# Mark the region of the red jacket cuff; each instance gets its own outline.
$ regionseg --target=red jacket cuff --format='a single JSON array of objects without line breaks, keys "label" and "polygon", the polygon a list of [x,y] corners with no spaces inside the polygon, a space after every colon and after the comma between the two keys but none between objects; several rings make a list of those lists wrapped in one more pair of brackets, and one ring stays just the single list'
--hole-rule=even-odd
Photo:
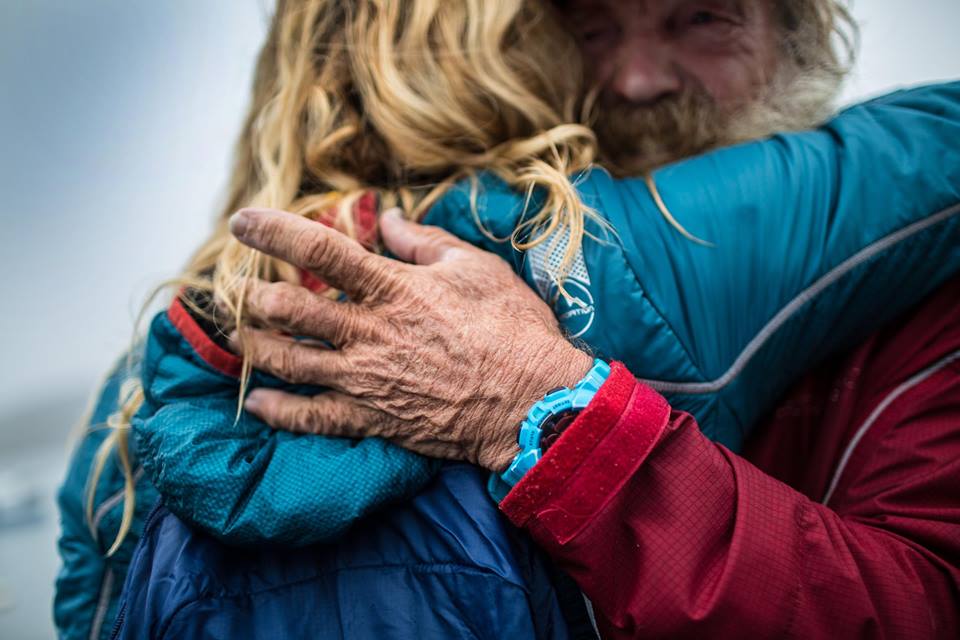
[{"label": "red jacket cuff", "polygon": [[561,538],[568,539],[576,534],[620,487],[630,478],[652,449],[668,424],[671,410],[666,400],[651,388],[638,382],[622,363],[613,362],[609,377],[592,401],[534,467],[521,479],[500,504],[500,508],[517,527],[524,527],[534,517],[542,521]]}]

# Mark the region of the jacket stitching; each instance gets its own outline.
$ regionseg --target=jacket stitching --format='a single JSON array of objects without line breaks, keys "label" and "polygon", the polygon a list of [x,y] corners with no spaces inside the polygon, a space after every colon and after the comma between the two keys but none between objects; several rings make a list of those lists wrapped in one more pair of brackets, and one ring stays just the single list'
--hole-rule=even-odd
[{"label": "jacket stitching", "polygon": [[[125,489],[121,488],[102,502],[98,507],[96,511],[91,525],[94,536],[96,538],[99,525],[102,520],[112,508],[121,502],[124,496]],[[142,477],[144,472],[142,464],[135,471],[132,480],[135,486]]]},{"label": "jacket stitching", "polygon": [[100,636],[103,625],[112,595],[114,578],[113,568],[107,567],[102,580],[97,602],[97,608],[92,622],[89,636],[89,640],[97,640]]},{"label": "jacket stitching", "polygon": [[661,393],[675,393],[697,395],[715,393],[729,385],[749,364],[755,355],[764,347],[768,340],[794,316],[798,311],[856,268],[922,231],[948,220],[960,213],[960,203],[887,235],[868,245],[832,269],[795,297],[770,319],[750,341],[731,365],[721,376],[709,382],[680,382],[653,380],[641,380]]},{"label": "jacket stitching", "polygon": [[960,361],[960,349],[942,358],[933,364],[917,373],[887,394],[858,428],[844,450],[827,490],[822,500],[825,505],[830,501],[853,454],[864,437],[872,427],[896,401],[909,391],[913,389],[954,362]]}]

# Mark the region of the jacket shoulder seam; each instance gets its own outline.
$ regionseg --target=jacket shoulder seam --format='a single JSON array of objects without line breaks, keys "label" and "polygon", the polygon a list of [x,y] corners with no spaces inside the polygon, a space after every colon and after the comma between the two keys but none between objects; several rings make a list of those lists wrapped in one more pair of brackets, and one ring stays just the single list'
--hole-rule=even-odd
[{"label": "jacket shoulder seam", "polygon": [[781,308],[755,335],[741,351],[735,360],[722,375],[709,382],[679,382],[659,380],[642,380],[661,393],[671,393],[695,395],[704,395],[721,391],[737,378],[772,337],[805,306],[814,300],[855,269],[919,233],[948,220],[960,214],[960,204],[955,204],[876,240],[845,260],[812,283]]}]

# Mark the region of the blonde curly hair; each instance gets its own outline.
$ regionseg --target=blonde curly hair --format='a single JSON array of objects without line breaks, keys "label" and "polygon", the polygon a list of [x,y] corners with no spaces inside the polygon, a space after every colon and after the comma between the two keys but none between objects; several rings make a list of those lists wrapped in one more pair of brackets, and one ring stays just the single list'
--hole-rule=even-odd
[{"label": "blonde curly hair", "polygon": [[[243,298],[248,279],[301,281],[294,267],[241,245],[227,230],[228,217],[239,208],[250,206],[282,209],[316,218],[333,209],[333,226],[355,238],[353,206],[363,193],[374,191],[384,206],[401,205],[410,218],[419,218],[454,182],[483,170],[493,171],[520,192],[543,189],[546,204],[526,221],[525,249],[560,228],[570,234],[571,256],[584,236],[584,220],[593,213],[583,205],[567,176],[591,166],[597,153],[594,133],[582,123],[583,101],[579,50],[546,1],[524,0],[279,0],[255,73],[252,102],[238,142],[228,198],[212,232],[177,279],[167,283],[205,294],[204,299],[217,299],[228,313],[218,312],[217,324],[227,329],[243,322]],[[117,551],[133,520],[135,492],[128,442],[130,420],[144,399],[135,378],[123,388],[120,411],[110,420],[111,431],[98,452],[88,487],[88,520],[92,522],[94,491],[106,461],[115,450],[126,479],[123,522],[108,554]],[[181,299],[196,312],[212,315],[213,309],[199,309],[193,296]],[[241,395],[250,370],[246,363],[241,378]]]}]

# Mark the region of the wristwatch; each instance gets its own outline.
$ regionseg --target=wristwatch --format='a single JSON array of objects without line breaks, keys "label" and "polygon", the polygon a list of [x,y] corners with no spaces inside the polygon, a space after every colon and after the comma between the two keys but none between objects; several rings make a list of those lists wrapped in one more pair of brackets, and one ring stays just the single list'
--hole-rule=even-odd
[{"label": "wristwatch", "polygon": [[606,362],[597,358],[587,375],[572,388],[560,387],[549,392],[532,406],[520,426],[518,441],[521,450],[503,473],[491,473],[487,487],[488,492],[498,504],[519,480],[541,459],[543,455],[582,410],[589,404],[609,375],[610,369]]}]

